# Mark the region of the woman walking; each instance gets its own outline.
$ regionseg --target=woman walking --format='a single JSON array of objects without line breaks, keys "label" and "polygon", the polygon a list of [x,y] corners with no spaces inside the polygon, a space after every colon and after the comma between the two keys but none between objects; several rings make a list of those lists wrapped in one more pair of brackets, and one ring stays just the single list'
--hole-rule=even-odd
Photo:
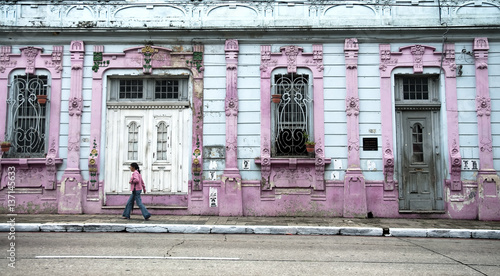
[{"label": "woman walking", "polygon": [[131,189],[132,193],[127,203],[124,211],[122,217],[124,219],[130,219],[130,215],[133,209],[134,205],[134,199],[140,208],[145,220],[149,220],[151,215],[143,204],[140,195],[143,189],[145,194],[146,192],[145,185],[141,175],[139,167],[137,163],[132,163],[130,166],[130,170],[132,171],[132,175],[130,181]]}]

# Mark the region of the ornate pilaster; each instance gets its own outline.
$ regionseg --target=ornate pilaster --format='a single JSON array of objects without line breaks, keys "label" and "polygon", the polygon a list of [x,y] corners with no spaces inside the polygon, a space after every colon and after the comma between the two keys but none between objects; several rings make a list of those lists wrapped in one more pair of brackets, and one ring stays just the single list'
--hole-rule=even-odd
[{"label": "ornate pilaster", "polygon": [[398,58],[394,57],[391,52],[390,45],[386,44],[382,44],[379,46],[380,56],[380,64],[379,68],[381,77],[381,106],[386,107],[381,109],[382,139],[383,161],[384,187],[384,191],[394,191],[394,161],[392,127],[392,108],[387,108],[392,106],[392,97],[390,88],[391,86],[391,72],[392,70],[398,62]]},{"label": "ornate pilaster", "polygon": [[193,102],[194,111],[193,112],[193,139],[192,143],[193,147],[192,165],[193,171],[192,177],[193,181],[192,191],[202,191],[203,189],[202,177],[203,173],[203,129],[203,70],[204,72],[203,62],[204,46],[201,44],[193,44],[193,50],[190,62],[186,61],[186,65],[190,66],[194,81]]},{"label": "ornate pilaster", "polygon": [[85,52],[83,41],[72,41],[70,46],[71,60],[71,82],[69,103],[68,110],[69,117],[68,140],[68,145],[67,166],[62,179],[60,194],[59,209],[59,213],[82,213],[82,198],[81,194],[83,177],[81,176],[80,165],[80,149],[81,117],[83,104],[82,103],[83,64]]},{"label": "ornate pilaster", "polygon": [[365,180],[360,169],[359,136],[359,111],[360,113],[358,90],[358,73],[357,69],[359,45],[356,38],[349,38],[345,40],[344,48],[346,75],[346,106],[347,128],[348,150],[348,167],[344,181],[344,217],[366,217],[367,213]]},{"label": "ornate pilaster", "polygon": [[500,212],[498,209],[500,202],[500,180],[494,168],[493,161],[491,114],[491,102],[489,89],[488,56],[489,45],[487,37],[479,37],[474,39],[474,43],[473,47],[475,59],[476,77],[476,108],[478,120],[478,131],[480,166],[477,178],[478,186],[478,211],[480,220],[493,220],[500,218]]},{"label": "ornate pilaster", "polygon": [[220,204],[219,211],[219,215],[224,216],[239,216],[243,215],[242,202],[241,177],[238,167],[237,160],[237,130],[238,108],[238,97],[237,84],[238,72],[237,70],[239,46],[237,40],[230,39],[225,41],[226,65],[226,96],[225,103],[226,125],[226,148],[225,169],[222,178],[222,192],[219,200]]}]

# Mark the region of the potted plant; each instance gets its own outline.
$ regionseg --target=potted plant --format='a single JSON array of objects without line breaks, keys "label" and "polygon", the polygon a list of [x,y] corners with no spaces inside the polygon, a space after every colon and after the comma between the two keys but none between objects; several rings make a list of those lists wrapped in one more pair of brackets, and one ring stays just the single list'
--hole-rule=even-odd
[{"label": "potted plant", "polygon": [[47,95],[37,95],[37,99],[39,104],[41,105],[45,105],[47,100]]},{"label": "potted plant", "polygon": [[272,102],[275,103],[280,103],[281,99],[281,96],[283,95],[279,94],[272,94]]},{"label": "potted plant", "polygon": [[314,152],[315,146],[315,142],[310,140],[309,141],[309,136],[308,134],[304,132],[304,137],[306,141],[305,142],[307,152],[310,153]]},{"label": "potted plant", "polygon": [[10,150],[11,144],[10,142],[6,141],[2,142],[0,144],[2,152],[6,152]]}]

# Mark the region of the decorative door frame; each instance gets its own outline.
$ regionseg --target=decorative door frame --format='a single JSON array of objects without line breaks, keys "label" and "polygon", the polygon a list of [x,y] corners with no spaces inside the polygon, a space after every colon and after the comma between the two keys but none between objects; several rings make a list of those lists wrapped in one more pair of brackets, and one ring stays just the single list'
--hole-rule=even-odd
[{"label": "decorative door frame", "polygon": [[455,53],[455,48],[454,44],[444,44],[444,53],[435,52],[436,48],[424,45],[412,45],[399,48],[399,52],[391,52],[391,44],[379,44],[380,56],[380,63],[379,67],[380,75],[381,114],[384,173],[384,191],[390,192],[394,190],[394,160],[393,137],[394,130],[392,122],[393,122],[392,88],[391,76],[394,69],[400,67],[413,67],[413,73],[418,74],[423,73],[424,67],[436,67],[440,68],[444,71],[445,83],[446,110],[447,120],[447,128],[450,180],[451,190],[458,191],[462,189],[461,176],[461,160],[459,140],[456,74]]},{"label": "decorative door frame", "polygon": [[104,53],[104,46],[98,45],[94,46],[94,57],[92,93],[91,134],[91,139],[94,141],[93,152],[89,158],[89,168],[92,167],[95,174],[90,178],[98,181],[90,184],[90,190],[99,190],[98,178],[99,179],[100,160],[98,157],[98,151],[101,147],[102,115],[102,103],[103,83],[103,77],[106,71],[110,69],[142,69],[144,75],[151,75],[153,69],[185,69],[190,71],[193,79],[192,104],[193,113],[192,154],[192,170],[191,191],[201,191],[203,188],[202,179],[203,167],[202,169],[203,127],[203,53],[204,47],[200,44],[193,44],[193,51],[187,52],[176,52],[169,48],[153,46],[148,45],[124,49],[122,53]]},{"label": "decorative door frame", "polygon": [[[324,119],[323,58],[323,45],[312,45],[313,53],[304,53],[303,48],[293,45],[281,47],[279,53],[272,53],[270,45],[261,45],[261,63],[260,67],[261,75],[261,158],[256,160],[256,163],[261,164],[261,188],[264,190],[271,190],[272,186],[270,180],[273,164],[287,164],[290,170],[294,170],[303,165],[315,166],[315,182],[313,186],[315,190],[325,190],[324,177],[325,165],[332,161],[324,157]],[[287,68],[287,73],[296,73],[298,68],[307,68],[312,72],[313,80],[313,90],[314,134],[316,143],[315,148],[315,159],[303,158],[271,158],[271,78],[273,70],[279,68]]]}]

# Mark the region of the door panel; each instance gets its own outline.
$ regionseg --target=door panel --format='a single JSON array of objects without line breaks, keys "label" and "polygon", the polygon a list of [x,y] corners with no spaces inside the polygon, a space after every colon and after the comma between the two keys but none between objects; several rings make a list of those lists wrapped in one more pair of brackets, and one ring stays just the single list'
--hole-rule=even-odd
[{"label": "door panel", "polygon": [[[131,187],[128,183],[131,174],[129,167],[132,162],[137,162],[141,168],[141,172],[148,192],[163,193],[187,192],[188,177],[187,170],[182,170],[182,164],[186,163],[189,156],[190,138],[186,130],[190,125],[190,109],[114,109],[107,112],[107,130],[105,191],[114,193],[129,192]],[[180,121],[183,117],[189,119]]]},{"label": "door panel", "polygon": [[436,137],[435,132],[439,133],[439,129],[435,129],[438,124],[434,123],[433,115],[432,111],[404,111],[398,113],[398,142],[400,154],[399,170],[401,174],[401,178],[400,209],[405,210],[419,211],[430,210],[436,210],[436,196],[437,180],[436,153],[435,148],[439,148],[435,144],[440,142]]}]

